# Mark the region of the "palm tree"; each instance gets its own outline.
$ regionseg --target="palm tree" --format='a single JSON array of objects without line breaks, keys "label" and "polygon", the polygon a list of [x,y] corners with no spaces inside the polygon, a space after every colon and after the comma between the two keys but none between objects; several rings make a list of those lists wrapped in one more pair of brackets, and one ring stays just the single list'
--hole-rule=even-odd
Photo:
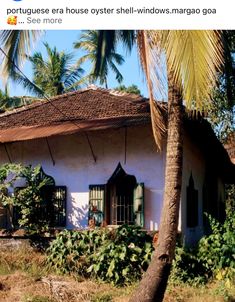
[{"label": "palm tree", "polygon": [[46,59],[43,58],[42,53],[38,52],[34,53],[33,56],[28,56],[28,60],[32,63],[33,75],[33,83],[36,85],[32,85],[32,82],[22,76],[18,73],[14,74],[14,79],[23,84],[25,88],[34,93],[39,95],[44,94],[48,96],[54,96],[59,95],[72,90],[76,90],[79,86],[81,76],[84,71],[78,64],[74,65],[72,64],[73,56],[72,54],[63,52],[58,52],[55,46],[53,49],[47,43],[43,43],[46,49],[47,57]]},{"label": "palm tree", "polygon": [[94,83],[97,79],[102,86],[104,84],[107,89],[108,85],[107,79],[110,68],[114,73],[118,82],[118,83],[122,83],[123,77],[119,70],[118,71],[117,65],[122,65],[124,61],[123,56],[119,54],[115,51],[110,52],[109,56],[104,59],[103,65],[102,69],[100,69],[99,73],[94,73],[95,64],[94,63],[96,60],[98,48],[99,47],[98,42],[98,31],[94,30],[88,30],[83,32],[78,41],[74,43],[74,49],[81,49],[87,53],[79,59],[78,63],[80,64],[87,61],[91,62],[92,66],[91,70],[87,78],[88,78],[89,82]]},{"label": "palm tree", "polygon": [[[168,111],[167,134],[167,141],[164,196],[158,242],[149,267],[140,284],[129,302],[157,302],[163,300],[171,267],[175,249],[178,224],[182,177],[183,160],[183,134],[182,127],[184,111],[183,106],[183,99],[187,109],[194,109],[198,111],[208,110],[209,104],[211,89],[215,84],[218,70],[222,62],[223,52],[221,42],[221,33],[214,31],[180,31],[137,31],[136,34],[140,60],[145,73],[150,95],[150,104],[153,132],[157,146],[161,149],[164,126],[160,113],[155,105],[154,97],[154,93],[157,87],[161,86],[161,78],[159,72],[162,62],[162,53],[166,55],[168,84]],[[99,43],[100,48],[96,62],[95,72],[99,72],[102,67],[103,61],[107,59],[111,51],[114,51],[118,40],[126,43],[126,40],[122,38],[127,33],[120,31],[116,34],[112,31],[99,31]]]}]

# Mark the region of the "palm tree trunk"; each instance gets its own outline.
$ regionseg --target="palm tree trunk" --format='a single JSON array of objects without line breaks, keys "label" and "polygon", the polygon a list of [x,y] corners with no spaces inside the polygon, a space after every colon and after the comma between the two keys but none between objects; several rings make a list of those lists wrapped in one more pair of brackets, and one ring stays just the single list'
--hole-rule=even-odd
[{"label": "palm tree trunk", "polygon": [[165,185],[163,207],[161,217],[161,221],[157,246],[148,269],[135,292],[129,302],[159,302],[163,301],[164,296],[175,250],[176,240],[178,227],[179,209],[181,192],[183,155],[183,130],[182,126],[183,120],[183,114],[182,97],[180,89],[178,89],[174,82],[171,74],[169,74],[168,79],[169,90],[168,95],[168,131],[166,157],[165,180]]}]

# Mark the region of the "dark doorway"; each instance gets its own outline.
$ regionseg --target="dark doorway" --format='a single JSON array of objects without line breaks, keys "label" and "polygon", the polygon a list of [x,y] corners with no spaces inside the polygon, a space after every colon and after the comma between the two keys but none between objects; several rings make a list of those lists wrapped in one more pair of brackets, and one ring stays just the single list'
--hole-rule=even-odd
[{"label": "dark doorway", "polygon": [[123,169],[119,163],[117,168],[111,177],[108,182],[108,193],[109,203],[110,207],[106,209],[108,210],[107,216],[109,216],[110,224],[115,225],[119,225],[126,224],[130,225],[135,223],[135,220],[133,206],[134,190],[137,184],[136,179],[134,176],[126,174],[126,173]]}]

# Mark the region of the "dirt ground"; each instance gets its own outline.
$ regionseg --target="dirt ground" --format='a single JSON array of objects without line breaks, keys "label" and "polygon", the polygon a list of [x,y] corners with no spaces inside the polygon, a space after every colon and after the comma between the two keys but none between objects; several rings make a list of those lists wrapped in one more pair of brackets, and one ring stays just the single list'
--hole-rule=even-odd
[{"label": "dirt ground", "polygon": [[[4,276],[0,276],[0,302],[66,302],[84,302],[113,301],[121,302],[128,301],[128,297],[122,297],[122,290],[120,290],[115,294],[116,289],[104,284],[100,284],[90,281],[85,281],[79,282],[70,278],[55,276],[51,276],[43,277],[37,280],[37,279],[30,277],[26,274],[17,272],[16,273]],[[119,295],[113,300],[111,300],[111,296]],[[125,290],[124,289],[126,295],[126,288]]]},{"label": "dirt ground", "polygon": [[[91,281],[83,281],[79,282],[69,277],[51,276],[36,278],[20,272],[16,272],[12,274],[4,275],[0,275],[0,302],[112,302],[127,302],[134,287],[117,289],[109,285],[96,283]],[[164,302],[221,302],[225,301],[234,302],[235,298],[226,296],[226,291],[223,291],[223,288],[216,290],[211,285],[209,288],[177,287],[168,289]]]}]

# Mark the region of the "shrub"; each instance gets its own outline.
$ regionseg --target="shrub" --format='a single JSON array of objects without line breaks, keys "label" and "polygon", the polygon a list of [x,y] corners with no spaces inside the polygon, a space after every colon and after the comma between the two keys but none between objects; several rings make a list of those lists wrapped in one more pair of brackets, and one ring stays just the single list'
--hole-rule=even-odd
[{"label": "shrub", "polygon": [[[33,168],[31,165],[27,166],[23,166],[20,164],[6,164],[0,167],[0,198],[3,204],[7,209],[12,221],[14,220],[11,211],[12,206],[14,207],[14,211],[17,217],[17,223],[15,220],[13,223],[17,224],[21,227],[23,227],[28,234],[33,235],[42,233],[48,229],[48,222],[42,216],[42,206],[43,202],[42,195],[42,189],[51,184],[50,179],[46,177],[42,178],[41,176],[42,170],[40,164]],[[25,187],[17,187],[18,181],[23,181]],[[15,193],[13,194],[7,194],[9,189]],[[15,224],[14,227],[18,227]]]},{"label": "shrub", "polygon": [[235,231],[234,233],[235,225],[235,216],[234,211],[227,211],[227,217],[223,225],[209,215],[205,215],[207,216],[212,233],[209,235],[202,238],[199,242],[197,247],[193,250],[188,250],[182,247],[177,247],[176,250],[175,259],[173,263],[173,267],[171,279],[174,282],[182,282],[195,283],[208,281],[211,277],[215,277],[220,280],[224,280],[228,282],[235,279]]},{"label": "shrub", "polygon": [[197,251],[192,249],[187,249],[183,247],[177,245],[175,253],[175,258],[173,262],[172,270],[171,275],[171,281],[175,284],[185,283],[192,284],[198,284],[205,283],[207,280],[209,276],[207,274],[203,264],[197,256]]},{"label": "shrub", "polygon": [[112,283],[116,285],[129,283],[140,278],[143,271],[146,270],[150,261],[153,249],[152,244],[152,238],[143,231],[139,227],[123,225],[115,230],[102,229],[88,230],[79,232],[66,230],[57,235],[56,239],[52,243],[47,251],[48,255],[47,259],[49,266],[55,268],[58,273],[79,273],[84,275],[88,274],[98,279]]},{"label": "shrub", "polygon": [[231,271],[235,271],[235,219],[235,214],[231,212],[227,213],[227,217],[224,223],[225,224],[221,224],[215,220],[215,219],[208,215],[210,226],[212,230],[212,234],[208,236],[202,238],[199,242],[197,256],[202,263],[208,274],[217,274],[221,270],[226,270],[226,268],[229,268],[229,274]]},{"label": "shrub", "polygon": [[88,256],[89,256],[103,244],[109,238],[110,234],[104,229],[95,229],[97,230],[73,231],[65,230],[59,233],[56,238],[51,244],[47,251],[48,256],[47,261],[50,267],[52,267],[59,273],[86,273],[86,268],[89,262]]},{"label": "shrub", "polygon": [[113,283],[114,285],[127,284],[137,280],[141,277],[142,273],[146,270],[150,262],[153,249],[152,244],[152,238],[140,229],[140,227],[134,227],[123,225],[117,229],[112,241],[108,241],[103,245],[94,253],[90,256],[91,265],[88,270],[94,276],[99,279]]}]

